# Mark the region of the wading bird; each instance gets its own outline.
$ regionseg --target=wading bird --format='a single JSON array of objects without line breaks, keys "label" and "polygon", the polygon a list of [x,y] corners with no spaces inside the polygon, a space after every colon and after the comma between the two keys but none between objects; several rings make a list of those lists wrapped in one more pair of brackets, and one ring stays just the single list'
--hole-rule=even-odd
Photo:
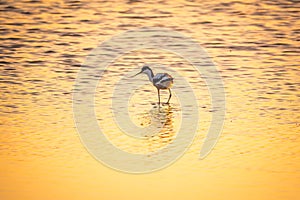
[{"label": "wading bird", "polygon": [[169,97],[167,102],[166,103],[168,105],[172,95],[170,87],[171,89],[173,82],[173,78],[167,73],[159,73],[154,76],[153,72],[150,67],[146,66],[144,66],[140,72],[133,76],[134,77],[142,73],[145,73],[148,77],[150,81],[157,89],[158,95],[158,100],[159,100],[158,104],[160,104],[160,90],[164,90],[168,89],[169,91]]}]

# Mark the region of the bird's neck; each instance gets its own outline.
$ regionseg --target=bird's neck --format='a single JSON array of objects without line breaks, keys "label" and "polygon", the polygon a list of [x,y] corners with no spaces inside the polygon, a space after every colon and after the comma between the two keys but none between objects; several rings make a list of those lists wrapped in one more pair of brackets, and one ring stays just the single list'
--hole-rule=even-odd
[{"label": "bird's neck", "polygon": [[148,77],[150,82],[153,82],[153,79],[154,75],[152,71],[153,70],[148,70],[144,72],[146,73]]}]

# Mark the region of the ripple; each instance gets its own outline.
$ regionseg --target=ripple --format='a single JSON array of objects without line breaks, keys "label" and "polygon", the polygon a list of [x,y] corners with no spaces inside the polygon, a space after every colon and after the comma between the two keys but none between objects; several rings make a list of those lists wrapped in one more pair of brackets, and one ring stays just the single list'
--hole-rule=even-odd
[{"label": "ripple", "polygon": [[[200,161],[197,159],[200,148],[211,121],[212,114],[218,109],[211,106],[210,92],[207,88],[203,75],[198,73],[188,61],[173,53],[154,49],[144,49],[127,52],[108,66],[107,70],[87,75],[82,84],[101,79],[95,97],[96,114],[99,123],[109,130],[107,135],[128,149],[137,147],[136,140],[130,146],[124,136],[116,137],[120,131],[110,120],[112,94],[115,84],[127,71],[140,69],[142,63],[158,63],[168,67],[154,70],[167,72],[178,71],[194,89],[198,101],[200,121],[197,135],[193,144],[185,155],[174,165],[161,171],[158,179],[153,176],[145,182],[140,178],[140,193],[147,194],[149,199],[158,199],[153,194],[167,195],[163,190],[150,192],[142,185],[157,185],[160,189],[173,182],[186,184],[181,194],[189,194],[204,199],[222,199],[221,195],[206,192],[215,190],[219,184],[223,189],[224,197],[234,193],[239,200],[245,197],[231,188],[252,193],[255,200],[267,197],[293,199],[297,195],[293,186],[297,181],[294,177],[299,175],[297,155],[299,151],[299,101],[300,97],[299,38],[300,30],[297,23],[300,21],[298,0],[266,1],[199,1],[193,0],[148,2],[139,0],[119,1],[82,1],[76,0],[56,1],[20,0],[20,1],[0,1],[1,23],[0,74],[1,102],[0,106],[1,144],[1,154],[6,165],[2,168],[4,180],[19,180],[20,186],[24,183],[28,183],[24,190],[8,181],[5,186],[17,199],[21,199],[34,189],[42,191],[62,191],[60,186],[65,184],[78,194],[78,199],[84,199],[86,194],[111,195],[102,191],[116,189],[110,184],[117,177],[120,183],[129,182],[116,173],[110,171],[90,158],[79,142],[75,129],[72,116],[72,93],[83,92],[72,88],[79,69],[97,69],[97,66],[82,65],[87,54],[99,44],[112,36],[137,27],[154,26],[171,28],[191,37],[207,50],[223,78],[227,101],[226,121],[220,141],[208,158]],[[140,90],[132,105],[133,117],[139,126],[148,126],[152,121],[147,107],[156,108],[156,90],[143,78],[139,77],[129,84],[144,84],[145,88]],[[180,125],[181,108],[179,103],[172,102],[173,109],[166,118],[170,121],[159,134],[150,138],[139,146],[153,152],[159,148],[169,144],[174,139],[176,130]],[[202,193],[196,193],[196,186],[205,182],[215,182],[214,186],[206,185]],[[119,49],[104,49],[108,52],[102,57],[110,58],[114,52],[122,50],[121,44]],[[169,197],[175,199],[185,198],[175,191]],[[183,48],[192,53],[188,45],[182,44],[175,47],[179,49]],[[79,191],[77,182],[73,180],[81,180],[85,186]],[[196,63],[203,67],[208,67],[204,59]],[[179,86],[175,81],[174,88],[187,91],[184,86]],[[179,178],[184,172],[187,178],[182,182]],[[155,37],[165,39],[158,31]],[[104,190],[98,190],[100,180]],[[158,118],[162,116],[156,113],[151,114]],[[38,181],[28,177],[39,177]],[[114,199],[123,195],[118,196],[107,196]],[[223,184],[225,179],[228,183],[228,187]],[[143,199],[138,193],[135,198]],[[36,198],[42,199],[37,192]],[[181,166],[187,170],[178,170]],[[64,199],[66,195],[57,199]],[[88,173],[79,173],[84,170]]]}]

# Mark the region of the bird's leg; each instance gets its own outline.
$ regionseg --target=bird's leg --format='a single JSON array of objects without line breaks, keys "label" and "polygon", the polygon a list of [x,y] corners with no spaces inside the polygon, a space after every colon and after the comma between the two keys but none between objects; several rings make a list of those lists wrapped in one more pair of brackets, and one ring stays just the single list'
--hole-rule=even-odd
[{"label": "bird's leg", "polygon": [[169,87],[168,91],[169,89],[169,96],[168,100],[166,104],[169,104],[169,102],[172,96],[171,89]]},{"label": "bird's leg", "polygon": [[160,106],[160,93],[159,89],[157,89],[158,93],[158,97],[159,101],[158,103]]}]

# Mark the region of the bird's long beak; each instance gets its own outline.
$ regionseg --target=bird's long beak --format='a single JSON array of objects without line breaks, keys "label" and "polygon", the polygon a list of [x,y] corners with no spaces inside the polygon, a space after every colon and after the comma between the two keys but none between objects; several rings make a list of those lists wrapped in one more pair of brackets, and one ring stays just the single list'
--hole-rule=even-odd
[{"label": "bird's long beak", "polygon": [[142,71],[138,73],[135,75],[130,77],[132,78],[142,73]]}]

